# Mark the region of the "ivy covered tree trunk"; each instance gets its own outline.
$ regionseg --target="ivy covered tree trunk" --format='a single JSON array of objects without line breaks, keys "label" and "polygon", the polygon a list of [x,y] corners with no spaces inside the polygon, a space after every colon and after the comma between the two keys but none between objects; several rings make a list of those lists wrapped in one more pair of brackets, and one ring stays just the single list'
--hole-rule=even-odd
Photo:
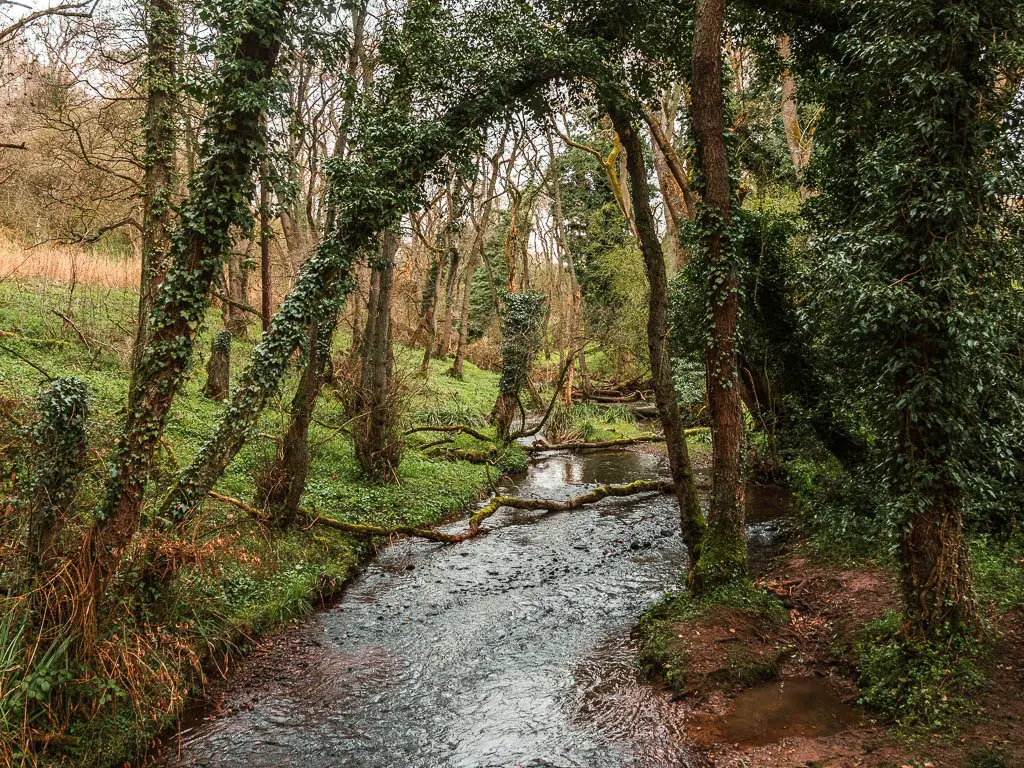
[{"label": "ivy covered tree trunk", "polygon": [[86,447],[86,426],[88,415],[88,393],[85,384],[76,377],[54,379],[41,392],[39,398],[40,419],[33,433],[33,480],[28,512],[27,550],[30,569],[34,572],[47,571],[54,560],[57,542],[67,516],[73,511],[85,463]]},{"label": "ivy covered tree trunk", "polygon": [[359,385],[356,401],[357,420],[353,427],[355,456],[366,476],[375,481],[390,481],[396,479],[402,448],[401,440],[396,434],[395,426],[397,417],[393,388],[393,362],[391,328],[391,302],[395,260],[399,243],[397,234],[389,232],[383,236],[379,263],[373,270],[366,328],[364,335]]},{"label": "ivy covered tree trunk", "polygon": [[708,399],[711,413],[713,448],[712,487],[707,519],[708,527],[702,552],[690,581],[697,592],[749,578],[744,512],[745,481],[742,465],[742,425],[737,353],[740,284],[737,261],[728,234],[731,215],[731,194],[724,135],[725,127],[722,76],[722,53],[725,0],[696,0],[692,53],[691,104],[693,128],[702,178],[702,197],[697,220],[709,273],[710,337],[706,359]]},{"label": "ivy covered tree trunk", "polygon": [[[825,280],[816,298],[833,331],[834,361],[844,367],[868,417],[881,480],[888,495],[888,514],[899,527],[905,626],[909,634],[946,652],[958,635],[975,632],[980,626],[963,523],[964,503],[993,494],[991,457],[1019,457],[1020,400],[1001,383],[1019,375],[1020,241],[1024,216],[1020,207],[1020,151],[1015,126],[1020,118],[1019,76],[1008,84],[1007,71],[1018,72],[1023,38],[1019,3],[991,0],[951,3],[934,0],[876,0],[855,5],[845,36],[840,65],[814,69],[815,101],[823,104],[823,118],[815,135],[822,229],[816,267]],[[981,455],[988,466],[979,473]]]},{"label": "ivy covered tree trunk", "polygon": [[290,527],[296,519],[309,471],[309,426],[326,374],[326,366],[330,359],[333,331],[337,318],[336,314],[324,323],[324,330],[320,331],[320,323],[314,323],[310,329],[306,362],[291,404],[289,425],[276,456],[274,464],[258,493],[258,498],[263,506],[268,509],[276,525],[283,529]]},{"label": "ivy covered tree trunk", "polygon": [[706,525],[697,492],[672,376],[671,360],[667,348],[668,285],[665,258],[658,236],[650,203],[647,174],[642,147],[631,120],[617,108],[611,108],[610,113],[614,127],[624,148],[637,237],[640,245],[650,289],[647,329],[647,339],[656,403],[665,438],[671,472],[680,509],[682,535],[689,552],[691,573],[701,558]]},{"label": "ivy covered tree trunk", "polygon": [[502,368],[498,395],[491,415],[491,419],[500,440],[508,440],[512,422],[521,409],[520,392],[527,384],[533,361],[541,346],[541,330],[546,309],[546,297],[539,292],[527,291],[518,293],[506,292],[501,309],[501,323],[502,337],[501,348]]},{"label": "ivy covered tree trunk", "polygon": [[181,35],[178,11],[175,0],[151,0],[147,3],[146,104],[143,122],[145,146],[142,208],[143,214],[141,279],[136,333],[132,354],[133,379],[150,335],[150,316],[155,296],[169,265],[168,259],[170,220],[175,173],[177,85],[177,48]]},{"label": "ivy covered tree trunk", "polygon": [[[221,30],[215,93],[208,112],[202,162],[190,184],[190,195],[171,245],[171,266],[156,296],[151,318],[150,343],[146,346],[129,394],[125,427],[115,449],[109,481],[92,530],[85,567],[88,596],[97,596],[119,561],[121,553],[138,530],[145,489],[154,454],[169,411],[191,357],[196,330],[209,306],[212,287],[231,245],[230,228],[248,224],[253,193],[252,169],[262,150],[261,112],[284,32],[285,4],[280,0],[272,0],[247,14],[244,31]],[[225,24],[241,23],[238,18]]]},{"label": "ivy covered tree trunk", "polygon": [[228,397],[230,386],[230,358],[232,335],[230,331],[222,331],[215,335],[211,343],[211,354],[206,367],[206,381],[203,391],[204,396],[213,400],[222,400]]}]

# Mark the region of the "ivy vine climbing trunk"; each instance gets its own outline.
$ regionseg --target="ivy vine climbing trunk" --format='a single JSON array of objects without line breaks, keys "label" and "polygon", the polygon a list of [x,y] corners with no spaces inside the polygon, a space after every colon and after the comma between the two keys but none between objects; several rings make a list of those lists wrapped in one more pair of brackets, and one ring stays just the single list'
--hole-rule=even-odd
[{"label": "ivy vine climbing trunk", "polygon": [[[89,537],[85,566],[87,598],[97,596],[138,529],[145,487],[154,454],[170,408],[191,357],[197,328],[208,307],[214,279],[221,272],[224,256],[231,247],[230,227],[247,224],[253,195],[252,169],[262,150],[261,115],[283,35],[286,15],[284,0],[269,0],[255,8],[244,7],[246,27],[239,35],[234,29],[221,30],[216,86],[207,117],[202,163],[190,183],[190,195],[171,245],[171,266],[157,293],[150,317],[150,342],[143,352],[128,399],[126,422],[115,449],[109,482]],[[225,22],[229,27],[241,22],[237,18]]]},{"label": "ivy vine climbing trunk", "polygon": [[708,399],[711,413],[713,448],[712,486],[704,547],[692,575],[693,587],[698,591],[749,578],[744,517],[744,478],[742,474],[742,426],[737,351],[740,288],[738,266],[728,234],[731,216],[731,193],[725,141],[724,94],[722,84],[722,54],[725,0],[696,0],[692,52],[691,110],[702,184],[698,226],[709,273],[708,296],[710,303],[711,327],[706,359]]},{"label": "ivy vine climbing trunk", "polygon": [[512,423],[517,413],[521,411],[520,392],[527,384],[533,361],[541,345],[541,328],[547,309],[545,295],[533,291],[505,292],[500,312],[502,336],[501,349],[502,368],[498,395],[492,411],[491,419],[500,440],[508,440]]},{"label": "ivy vine climbing trunk", "polygon": [[624,150],[636,234],[640,245],[650,289],[647,329],[648,347],[657,408],[665,437],[671,472],[680,509],[682,535],[689,552],[691,573],[701,557],[706,526],[697,492],[672,377],[671,361],[667,348],[668,285],[665,258],[657,232],[649,198],[648,179],[641,143],[635,131],[632,120],[620,108],[612,106],[609,113]]},{"label": "ivy vine climbing trunk", "polygon": [[177,47],[182,34],[175,0],[151,0],[147,5],[147,53],[145,69],[146,89],[146,107],[143,121],[145,146],[144,155],[143,199],[142,258],[137,325],[132,355],[133,379],[150,335],[150,315],[156,294],[167,270],[172,196],[175,176],[177,85]]}]

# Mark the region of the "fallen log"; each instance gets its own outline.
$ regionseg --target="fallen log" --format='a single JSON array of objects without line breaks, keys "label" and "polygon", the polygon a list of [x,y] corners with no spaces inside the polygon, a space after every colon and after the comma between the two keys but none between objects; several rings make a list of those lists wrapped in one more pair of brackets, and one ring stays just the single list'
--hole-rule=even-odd
[{"label": "fallen log", "polygon": [[549,443],[543,440],[537,440],[527,446],[522,447],[528,453],[534,453],[550,451],[567,450],[571,451],[604,449],[609,448],[624,447],[644,443],[663,442],[665,437],[657,435],[645,435],[634,438],[625,438],[602,441],[581,441],[561,443]]},{"label": "fallen log", "polygon": [[405,435],[411,435],[420,432],[461,433],[467,434],[479,440],[486,442],[495,442],[495,438],[486,435],[472,427],[459,424],[461,425],[421,425],[412,427],[404,432]]},{"label": "fallen log", "polygon": [[[494,496],[471,516],[467,530],[457,534],[449,534],[428,528],[406,525],[387,527],[338,521],[304,509],[299,509],[299,514],[309,526],[320,525],[342,531],[349,534],[368,538],[379,537],[410,536],[447,544],[456,544],[488,533],[490,529],[482,527],[483,522],[503,507],[533,511],[558,512],[570,511],[598,502],[607,497],[624,497],[646,493],[674,493],[674,485],[669,480],[644,480],[625,484],[599,486],[584,494],[565,500],[527,499],[503,496]],[[210,490],[207,495],[219,501],[241,509],[263,524],[271,521],[262,511],[234,498]]]},{"label": "fallen log", "polygon": [[[548,451],[567,450],[571,451],[578,450],[595,450],[622,447],[626,447],[637,444],[645,443],[664,442],[664,437],[660,435],[641,435],[634,438],[623,438],[604,441],[583,441],[560,443],[549,443],[543,440],[537,440],[527,446],[522,447],[528,453],[536,453]],[[696,427],[683,430],[684,437],[709,429],[705,427]]]},{"label": "fallen log", "polygon": [[607,497],[622,497],[651,492],[670,493],[674,491],[673,482],[666,480],[643,480],[625,484],[599,486],[587,493],[562,501],[539,499],[523,499],[514,497],[496,496],[472,515],[469,521],[469,533],[479,528],[482,522],[502,508],[507,507],[525,510],[555,512],[569,511],[598,502]]}]

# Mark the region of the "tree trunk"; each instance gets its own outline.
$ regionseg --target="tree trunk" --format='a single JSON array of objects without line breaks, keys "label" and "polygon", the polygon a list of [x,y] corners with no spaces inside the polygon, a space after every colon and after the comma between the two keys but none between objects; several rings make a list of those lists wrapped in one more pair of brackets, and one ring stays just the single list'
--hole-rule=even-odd
[{"label": "tree trunk", "polygon": [[901,583],[908,634],[929,640],[942,641],[956,631],[977,629],[978,617],[972,581],[969,549],[964,533],[960,499],[954,491],[947,494],[937,493],[922,506],[903,529],[900,542]]},{"label": "tree trunk", "polygon": [[[222,269],[223,256],[231,247],[230,226],[247,220],[253,195],[252,170],[261,141],[260,98],[273,71],[279,51],[285,17],[285,2],[273,2],[249,18],[247,30],[235,41],[222,41],[222,79],[208,113],[202,165],[191,182],[190,198],[182,218],[181,228],[171,247],[171,266],[150,314],[150,341],[143,352],[128,399],[126,424],[115,450],[106,494],[91,531],[85,571],[87,576],[86,593],[88,600],[97,597],[138,528],[145,487],[154,454],[169,411],[191,357],[198,319],[208,310],[213,282]],[[86,606],[87,616],[94,606]]]},{"label": "tree trunk", "polygon": [[459,263],[459,253],[454,247],[449,249],[447,262],[448,266],[448,271],[445,282],[444,307],[444,315],[442,325],[442,333],[435,350],[435,354],[440,357],[447,356],[450,346],[454,314],[455,296],[455,288]]},{"label": "tree trunk", "polygon": [[420,371],[425,378],[428,374],[430,362],[433,355],[438,326],[438,310],[441,298],[445,265],[449,259],[449,249],[446,241],[444,249],[437,253],[435,263],[428,273],[427,285],[430,291],[428,299],[427,317],[425,319],[427,334]]},{"label": "tree trunk", "polygon": [[205,397],[215,400],[222,400],[228,398],[230,385],[230,357],[232,334],[228,331],[221,331],[213,338],[211,346],[211,353],[206,370],[207,377],[203,392]]},{"label": "tree trunk", "polygon": [[691,111],[703,183],[699,220],[702,226],[702,242],[708,263],[712,326],[707,356],[707,385],[712,425],[713,451],[712,490],[708,513],[708,528],[704,549],[693,575],[693,588],[698,592],[749,578],[744,515],[744,479],[742,475],[742,428],[736,347],[739,307],[739,270],[727,239],[732,208],[724,134],[725,127],[721,67],[725,0],[697,0],[693,34]]},{"label": "tree trunk", "polygon": [[248,306],[248,268],[246,264],[246,255],[235,247],[228,255],[225,285],[225,299],[222,304],[222,314],[225,327],[232,335],[242,338],[247,337],[248,323],[248,316],[244,307]]},{"label": "tree trunk", "polygon": [[665,209],[666,239],[665,252],[667,263],[674,271],[678,271],[686,261],[679,242],[678,223],[690,218],[690,212],[686,198],[669,165],[669,159],[662,147],[663,142],[670,150],[675,132],[675,117],[678,110],[680,98],[678,85],[673,89],[667,89],[663,95],[662,108],[651,115],[650,131],[653,163]]},{"label": "tree trunk", "polygon": [[358,419],[354,427],[356,459],[367,476],[374,481],[391,481],[397,478],[397,470],[401,455],[401,443],[394,430],[396,419],[392,394],[393,355],[390,317],[394,264],[399,242],[396,234],[389,232],[382,237],[380,266],[374,268],[371,283],[371,298],[368,311],[359,382],[359,393],[356,403]]},{"label": "tree trunk", "polygon": [[[797,98],[797,82],[787,65],[781,73],[781,113],[788,147],[800,184],[800,198],[807,198],[810,194],[810,190],[804,183],[805,172],[810,163],[811,153],[813,144],[809,136],[805,136],[800,124]],[[780,57],[785,65],[791,58],[791,45],[788,35],[778,35],[777,46]]]},{"label": "tree trunk", "polygon": [[459,330],[455,355],[452,366],[448,372],[448,375],[461,380],[463,376],[463,367],[468,341],[470,298],[471,289],[473,277],[479,265],[476,248],[470,254],[469,260],[465,268],[464,282],[459,316]]},{"label": "tree trunk", "polygon": [[[554,224],[558,269],[562,271],[562,259],[564,255],[569,281],[569,314],[564,342],[565,353],[573,357],[569,362],[562,395],[564,404],[568,406],[572,404],[576,365],[575,348],[582,335],[582,296],[576,273],[573,255],[565,235],[565,223],[561,192],[560,166],[556,165],[551,182],[553,205]],[[547,135],[548,148],[552,163],[556,163],[553,138],[550,131]],[[585,353],[581,350],[578,354],[581,362]]]},{"label": "tree trunk", "polygon": [[615,107],[609,111],[614,127],[624,147],[636,230],[650,287],[650,294],[647,330],[648,347],[657,408],[665,435],[670,467],[680,509],[682,535],[689,551],[691,574],[702,554],[705,522],[697,493],[672,377],[671,362],[667,349],[668,286],[664,255],[658,238],[649,198],[647,171],[644,163],[642,145],[629,118]]},{"label": "tree trunk", "polygon": [[142,264],[137,326],[131,361],[133,382],[150,334],[150,316],[155,295],[168,269],[169,228],[175,172],[177,72],[177,45],[182,35],[175,0],[151,0],[148,4],[146,79],[147,95],[144,123],[145,140],[143,198]]}]

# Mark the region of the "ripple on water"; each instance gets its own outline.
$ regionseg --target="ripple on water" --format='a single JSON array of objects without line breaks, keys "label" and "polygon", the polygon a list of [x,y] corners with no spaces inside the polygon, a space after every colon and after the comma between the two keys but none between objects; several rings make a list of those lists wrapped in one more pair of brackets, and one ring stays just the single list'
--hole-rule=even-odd
[{"label": "ripple on water", "polygon": [[[382,552],[345,591],[335,607],[312,618],[302,631],[309,641],[299,652],[284,644],[277,654],[246,660],[258,673],[241,675],[224,690],[222,711],[182,732],[180,762],[166,759],[163,765],[202,765],[211,768],[301,765],[307,768],[526,768],[655,768],[691,765],[676,704],[637,678],[629,630],[649,604],[675,584],[687,557],[676,531],[679,513],[671,496],[614,499],[568,514],[547,516],[504,510],[493,520],[491,535],[453,547],[418,541],[402,541]],[[501,488],[506,493],[545,498],[569,498],[598,483],[653,479],[667,474],[663,457],[653,453],[619,452],[611,454],[553,455],[535,465],[527,477]],[[544,523],[502,528],[502,522],[540,518]]]}]

